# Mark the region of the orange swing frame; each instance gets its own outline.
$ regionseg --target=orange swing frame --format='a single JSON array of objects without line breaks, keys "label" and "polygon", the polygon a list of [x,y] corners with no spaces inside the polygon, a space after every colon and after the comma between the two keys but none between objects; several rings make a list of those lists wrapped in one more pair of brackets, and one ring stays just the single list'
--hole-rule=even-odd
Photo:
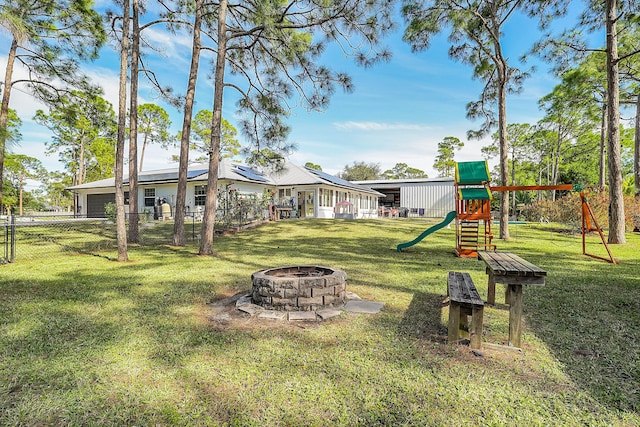
[{"label": "orange swing frame", "polygon": [[[582,219],[581,231],[582,235],[582,247],[583,255],[609,262],[613,264],[618,264],[618,261],[614,258],[605,238],[601,228],[598,223],[585,195],[584,191],[580,191]],[[498,192],[513,191],[546,190],[573,190],[576,188],[571,184],[562,184],[560,185],[519,186],[500,186],[490,187],[490,190]],[[608,258],[592,254],[586,253],[586,233],[594,231],[598,232],[602,243],[608,254]]]}]

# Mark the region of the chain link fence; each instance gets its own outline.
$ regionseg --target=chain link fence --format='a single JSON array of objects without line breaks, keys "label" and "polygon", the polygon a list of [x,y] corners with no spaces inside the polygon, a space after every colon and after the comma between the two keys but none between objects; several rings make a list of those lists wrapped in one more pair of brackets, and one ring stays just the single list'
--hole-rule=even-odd
[{"label": "chain link fence", "polygon": [[[71,215],[34,214],[21,216],[13,215],[0,219],[1,235],[3,252],[0,252],[0,263],[39,258],[45,259],[55,253],[70,253],[94,254],[107,250],[116,250],[117,246],[115,221],[111,218],[87,218]],[[215,230],[217,234],[233,229],[240,229],[248,225],[261,222],[268,218],[268,212],[259,200],[246,200],[241,203],[228,204],[226,200],[217,208]],[[157,219],[145,212],[138,214],[139,222],[139,244],[145,246],[172,244],[174,221]],[[199,241],[203,211],[186,212],[185,221],[185,239],[189,242]],[[129,216],[127,215],[127,231]]]}]

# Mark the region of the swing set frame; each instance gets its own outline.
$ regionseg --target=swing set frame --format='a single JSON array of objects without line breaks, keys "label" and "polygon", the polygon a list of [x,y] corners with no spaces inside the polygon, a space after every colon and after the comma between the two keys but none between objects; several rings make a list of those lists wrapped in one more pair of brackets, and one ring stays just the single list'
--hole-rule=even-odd
[{"label": "swing set frame", "polygon": [[[582,241],[582,247],[583,255],[615,264],[619,263],[613,256],[605,238],[602,229],[599,225],[586,196],[584,191],[580,190],[582,221],[581,227]],[[546,190],[578,190],[579,188],[571,184],[559,184],[561,185],[507,186],[497,186],[489,187],[490,191],[500,192],[517,191]],[[597,231],[600,237],[601,241],[607,252],[608,258],[588,253],[586,250],[586,233]]]}]

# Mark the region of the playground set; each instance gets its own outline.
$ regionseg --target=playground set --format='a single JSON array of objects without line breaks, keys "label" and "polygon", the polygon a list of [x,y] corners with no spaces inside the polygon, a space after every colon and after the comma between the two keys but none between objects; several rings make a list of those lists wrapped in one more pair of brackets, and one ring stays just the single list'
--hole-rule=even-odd
[{"label": "playground set", "polygon": [[[490,177],[487,161],[475,161],[473,162],[457,162],[455,172],[455,202],[456,210],[448,213],[443,221],[427,229],[412,241],[397,245],[397,252],[416,244],[432,233],[445,227],[455,220],[456,232],[456,255],[460,257],[478,257],[478,251],[496,251],[496,246],[493,242],[491,208],[492,192],[543,190],[574,190],[580,192],[582,217],[582,249],[584,255],[610,262],[614,264],[618,263],[613,256],[583,190],[578,186],[570,184],[526,186],[490,186]],[[599,233],[600,239],[608,254],[608,258],[586,253],[586,234],[594,231]]]}]

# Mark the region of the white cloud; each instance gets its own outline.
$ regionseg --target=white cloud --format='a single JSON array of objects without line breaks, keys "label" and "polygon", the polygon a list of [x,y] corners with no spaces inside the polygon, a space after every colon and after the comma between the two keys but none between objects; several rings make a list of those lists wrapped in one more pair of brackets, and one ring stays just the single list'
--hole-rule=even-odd
[{"label": "white cloud", "polygon": [[117,111],[119,99],[119,76],[116,70],[109,69],[104,67],[96,66],[87,66],[83,69],[93,83],[97,84],[104,90],[103,98],[112,104],[114,111]]},{"label": "white cloud", "polygon": [[150,27],[144,30],[143,38],[147,47],[142,48],[148,51],[151,49],[155,50],[158,54],[165,58],[171,58],[171,61],[177,61],[184,62],[188,64],[192,49],[192,38],[187,33],[180,31],[173,33],[169,32],[164,29],[160,30],[154,27]]},{"label": "white cloud", "polygon": [[[10,102],[10,108],[15,110],[23,121],[29,120],[35,113],[39,109],[45,109],[45,105],[36,100],[30,93],[24,84],[16,84],[12,86]],[[28,71],[17,61],[14,65],[12,81],[23,80],[28,80],[29,76]],[[0,56],[0,70],[6,70],[7,64],[7,56]]]},{"label": "white cloud", "polygon": [[354,162],[361,162],[379,164],[382,171],[393,168],[397,163],[405,163],[410,166],[423,170],[431,177],[437,177],[437,172],[432,168],[437,154],[438,144],[446,136],[456,136],[466,143],[463,149],[455,153],[455,160],[460,161],[474,161],[483,160],[480,149],[491,142],[488,138],[478,141],[467,141],[464,130],[444,129],[435,128],[426,131],[420,128],[416,130],[401,130],[389,129],[393,132],[369,132],[370,129],[361,129],[353,128],[353,132],[346,138],[335,133],[322,134],[315,138],[304,137],[298,141],[299,149],[289,157],[290,161],[302,165],[307,162],[319,164],[327,173],[336,174]]}]

